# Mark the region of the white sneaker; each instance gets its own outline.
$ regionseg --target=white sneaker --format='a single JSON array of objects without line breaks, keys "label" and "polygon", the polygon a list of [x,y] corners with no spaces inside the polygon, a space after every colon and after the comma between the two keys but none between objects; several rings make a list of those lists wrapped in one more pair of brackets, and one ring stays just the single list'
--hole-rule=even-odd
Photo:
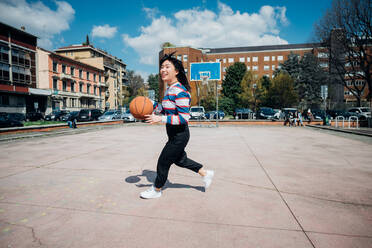
[{"label": "white sneaker", "polygon": [[203,178],[204,186],[205,184],[205,189],[209,187],[212,181],[214,175],[214,171],[210,170],[208,170],[207,169],[206,174]]},{"label": "white sneaker", "polygon": [[148,189],[145,191],[141,192],[140,197],[146,199],[150,199],[157,198],[161,197],[162,194],[161,191],[157,191],[153,185],[152,187]]}]

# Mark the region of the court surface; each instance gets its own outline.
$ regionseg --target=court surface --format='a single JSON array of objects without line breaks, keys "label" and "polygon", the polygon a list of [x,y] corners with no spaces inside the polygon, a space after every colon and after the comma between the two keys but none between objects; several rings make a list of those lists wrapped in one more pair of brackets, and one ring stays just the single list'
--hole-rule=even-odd
[{"label": "court surface", "polygon": [[157,159],[166,140],[165,126],[133,125],[68,135],[43,137],[0,143],[0,247],[245,247],[271,248],[276,247],[296,248],[319,247],[372,247],[372,144],[307,128],[291,128],[279,126],[222,126],[218,128],[190,127],[191,139],[186,150],[189,157],[215,171],[215,178],[210,188],[205,193],[201,178],[193,172],[172,165],[162,198],[150,200],[139,199],[139,193],[151,185],[155,177]]}]

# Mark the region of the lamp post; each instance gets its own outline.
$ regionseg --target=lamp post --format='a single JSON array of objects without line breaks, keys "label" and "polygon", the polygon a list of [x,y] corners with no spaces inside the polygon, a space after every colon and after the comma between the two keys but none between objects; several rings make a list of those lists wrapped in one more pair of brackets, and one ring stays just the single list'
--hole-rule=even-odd
[{"label": "lamp post", "polygon": [[257,85],[255,82],[253,85],[253,89],[254,103],[254,112],[256,112],[256,96],[255,92],[257,87]]}]

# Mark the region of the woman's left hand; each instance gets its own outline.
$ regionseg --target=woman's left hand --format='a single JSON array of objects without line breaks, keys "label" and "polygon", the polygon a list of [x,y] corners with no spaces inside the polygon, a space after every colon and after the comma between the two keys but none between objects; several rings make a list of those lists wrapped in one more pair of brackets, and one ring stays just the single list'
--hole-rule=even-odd
[{"label": "woman's left hand", "polygon": [[162,119],[161,116],[155,115],[156,114],[152,114],[150,115],[145,115],[146,119],[145,117],[146,123],[147,123],[151,124],[159,122],[161,122]]}]

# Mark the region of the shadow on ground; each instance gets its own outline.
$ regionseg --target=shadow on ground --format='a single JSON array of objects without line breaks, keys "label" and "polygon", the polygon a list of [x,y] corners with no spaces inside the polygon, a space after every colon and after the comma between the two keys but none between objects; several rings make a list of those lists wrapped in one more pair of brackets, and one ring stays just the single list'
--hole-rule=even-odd
[{"label": "shadow on ground", "polygon": [[[155,181],[156,176],[156,172],[155,171],[147,170],[143,170],[141,175],[135,175],[127,177],[125,180],[128,183],[136,183],[135,185],[138,187],[149,187],[153,185]],[[162,190],[164,190],[168,188],[179,188],[194,189],[202,192],[206,192],[205,191],[204,187],[200,186],[193,186],[185,184],[173,183],[168,180],[167,180]],[[141,178],[145,178],[149,183],[145,184],[143,183],[139,183],[141,180]]]}]

